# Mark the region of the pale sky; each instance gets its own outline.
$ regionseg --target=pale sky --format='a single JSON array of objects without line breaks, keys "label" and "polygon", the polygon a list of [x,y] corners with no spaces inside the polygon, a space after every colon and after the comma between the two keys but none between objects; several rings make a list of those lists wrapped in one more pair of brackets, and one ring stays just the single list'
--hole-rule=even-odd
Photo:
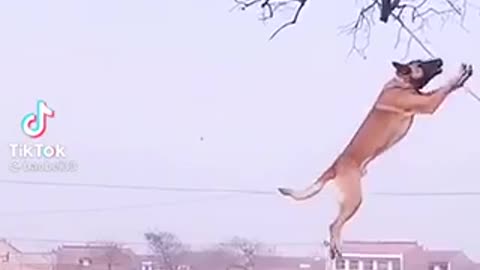
[{"label": "pale sky", "polygon": [[[346,59],[352,39],[338,34],[338,28],[356,17],[356,7],[335,1],[312,1],[308,3],[298,25],[283,32],[270,43],[267,38],[279,23],[265,26],[256,19],[256,11],[228,13],[233,1],[164,0],[0,1],[0,87],[4,95],[0,108],[1,135],[0,180],[49,181],[215,188],[237,188],[275,190],[278,186],[303,187],[326,169],[352,136],[383,85],[394,74],[390,61],[402,59],[404,48],[393,49],[397,28],[393,25],[376,24],[366,61],[355,55]],[[311,201],[299,204],[278,196],[226,195],[186,194],[145,191],[62,188],[0,184],[0,236],[13,239],[24,238],[11,242],[28,251],[55,247],[56,243],[45,243],[26,239],[45,239],[143,241],[143,233],[150,229],[171,230],[186,242],[213,243],[237,235],[269,242],[312,242],[327,239],[328,226],[337,212],[331,186]],[[477,176],[480,130],[477,126],[480,104],[462,91],[451,96],[436,115],[419,117],[410,133],[403,142],[373,163],[364,182],[365,200],[357,215],[345,228],[344,239],[367,240],[417,240],[429,248],[462,249],[474,259],[480,260],[478,205],[480,197],[377,197],[371,192],[480,191]],[[38,142],[66,145],[68,157],[80,163],[77,173],[11,173],[8,168],[10,160],[9,143],[33,143],[21,132],[20,121],[24,115],[34,110],[37,99],[44,99],[57,113],[48,123],[48,131]],[[480,67],[478,16],[472,12],[467,19],[470,34],[451,24],[440,31],[433,27],[428,38],[433,51],[446,61],[446,71],[431,84],[439,85],[455,72],[462,60]],[[414,46],[409,58],[424,58],[426,54]],[[480,93],[479,79],[475,75],[468,84]],[[112,207],[105,211],[79,211],[41,212]]]}]

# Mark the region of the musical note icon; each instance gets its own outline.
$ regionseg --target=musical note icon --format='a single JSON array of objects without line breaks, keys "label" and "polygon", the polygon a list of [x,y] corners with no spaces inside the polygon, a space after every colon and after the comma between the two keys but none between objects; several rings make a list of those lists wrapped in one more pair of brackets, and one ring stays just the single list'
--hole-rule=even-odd
[{"label": "musical note icon", "polygon": [[21,127],[24,133],[28,136],[32,138],[38,138],[42,136],[45,132],[47,128],[47,117],[53,118],[55,115],[55,111],[48,107],[46,102],[42,100],[37,101],[36,113],[30,113],[24,116],[21,122]]}]

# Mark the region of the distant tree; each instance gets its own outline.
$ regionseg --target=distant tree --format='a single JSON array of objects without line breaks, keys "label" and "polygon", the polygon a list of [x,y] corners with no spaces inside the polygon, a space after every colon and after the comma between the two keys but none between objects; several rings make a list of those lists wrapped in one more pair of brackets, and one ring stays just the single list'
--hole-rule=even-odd
[{"label": "distant tree", "polygon": [[259,242],[236,236],[229,240],[228,242],[219,244],[221,248],[240,257],[241,261],[240,263],[234,263],[230,265],[228,269],[234,269],[253,270],[255,267],[255,257],[264,249],[264,245]]},{"label": "distant tree", "polygon": [[115,270],[114,266],[120,264],[125,255],[124,250],[122,245],[118,243],[110,241],[106,241],[100,240],[101,241],[97,241],[89,242],[90,245],[102,248],[103,252],[103,257],[105,258],[107,266],[107,270]]},{"label": "distant tree", "polygon": [[178,265],[180,256],[187,251],[187,246],[183,244],[177,236],[169,232],[149,232],[145,233],[145,237],[148,242],[150,248],[153,253],[160,259],[160,263],[168,270],[176,270]]},{"label": "distant tree", "polygon": [[120,259],[123,255],[122,248],[120,244],[112,242],[105,243],[106,250],[105,255],[105,256],[107,260],[107,269],[110,270],[114,270],[114,265],[118,264]]}]

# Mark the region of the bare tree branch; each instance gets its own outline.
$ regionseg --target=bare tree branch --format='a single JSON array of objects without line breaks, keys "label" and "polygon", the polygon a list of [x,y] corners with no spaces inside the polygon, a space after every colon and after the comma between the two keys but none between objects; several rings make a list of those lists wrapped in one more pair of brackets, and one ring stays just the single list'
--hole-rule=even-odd
[{"label": "bare tree branch", "polygon": [[281,31],[287,27],[296,24],[297,21],[301,12],[304,7],[307,0],[295,0],[299,2],[299,5],[293,18],[291,21],[284,24],[280,27],[271,35],[270,40],[271,40]]},{"label": "bare tree branch", "polygon": [[[427,44],[424,34],[431,29],[431,21],[436,20],[440,22],[440,28],[453,19],[458,19],[459,25],[464,31],[469,32],[464,24],[467,12],[467,10],[475,10],[480,16],[480,5],[470,2],[474,0],[364,0],[366,1],[360,9],[357,18],[353,22],[346,26],[342,27],[341,32],[352,36],[352,44],[348,55],[355,53],[366,59],[366,52],[369,46],[373,28],[377,20],[386,23],[390,22],[398,25],[398,31],[394,44],[394,48],[398,48],[401,43],[405,41],[405,57],[408,57],[411,47],[414,43],[429,55],[433,55],[432,51]],[[234,8],[240,7],[241,11],[258,6],[262,12],[260,20],[264,22],[274,18],[279,10],[290,6],[290,4],[296,4],[294,14],[291,20],[283,24],[273,32],[269,39],[271,40],[277,36],[281,31],[288,27],[295,25],[298,21],[305,6],[307,0],[233,0],[236,4]],[[402,40],[403,35],[407,36],[406,41]]]},{"label": "bare tree branch", "polygon": [[283,24],[276,30],[273,33],[268,40],[272,40],[277,34],[283,30],[288,27],[296,24],[305,5],[308,0],[252,0],[248,1],[238,0],[234,0],[236,4],[231,10],[240,7],[240,10],[245,10],[255,5],[259,6],[262,11],[262,16],[261,14],[260,20],[264,22],[270,19],[274,18],[276,12],[292,3],[296,3],[297,5],[293,18],[289,21]]},{"label": "bare tree branch", "polygon": [[[420,37],[430,28],[430,19],[437,19],[441,21],[441,28],[451,19],[458,18],[462,29],[468,32],[464,25],[465,17],[468,7],[476,7],[467,0],[403,0],[398,1],[392,0],[392,4],[388,16],[394,19],[394,21],[398,26],[398,30],[394,47],[397,48],[402,40],[402,33],[406,33],[408,37],[406,44],[406,48],[405,59],[408,55],[412,44],[416,44],[425,52],[430,56],[433,56],[433,52],[427,45],[425,40]],[[355,52],[362,57],[366,57],[366,51],[370,43],[371,29],[375,19],[372,19],[374,13],[378,11],[380,14],[380,21],[387,21],[385,17],[389,10],[385,11],[382,5],[386,0],[370,0],[368,4],[362,7],[356,21],[345,30],[343,32],[353,36],[352,41],[352,47],[349,53]],[[358,36],[360,32],[365,32],[364,41],[365,45],[359,46]],[[447,7],[440,8],[442,4]]]},{"label": "bare tree branch", "polygon": [[235,254],[241,258],[241,262],[237,262],[230,265],[229,269],[234,269],[253,270],[255,267],[255,258],[260,252],[264,247],[264,245],[256,241],[255,241],[240,237],[233,237],[231,240],[225,243],[221,243],[220,246],[223,250],[231,252]]},{"label": "bare tree branch", "polygon": [[396,9],[400,2],[400,0],[381,0],[381,4],[380,21],[384,22],[382,23],[387,23],[390,16],[393,10]]},{"label": "bare tree branch", "polygon": [[113,270],[115,265],[117,265],[122,255],[122,250],[120,245],[113,242],[109,243],[107,243],[106,246],[107,250],[106,250],[105,254],[107,261],[107,270]]},{"label": "bare tree branch", "polygon": [[144,234],[145,238],[148,242],[150,248],[154,253],[159,258],[163,268],[170,270],[176,270],[178,265],[178,260],[180,256],[186,251],[188,247],[181,242],[177,237],[177,236],[169,232],[161,232],[149,232]]},{"label": "bare tree branch", "polygon": [[[355,52],[364,58],[366,58],[365,51],[368,47],[370,42],[370,38],[372,25],[373,20],[367,16],[371,16],[373,11],[375,7],[381,5],[378,0],[374,0],[373,2],[366,6],[362,8],[356,20],[348,25],[341,27],[342,28],[341,32],[353,36],[352,41],[352,47],[348,55]],[[357,44],[357,40],[358,34],[361,29],[366,33],[366,44],[359,48]]]}]

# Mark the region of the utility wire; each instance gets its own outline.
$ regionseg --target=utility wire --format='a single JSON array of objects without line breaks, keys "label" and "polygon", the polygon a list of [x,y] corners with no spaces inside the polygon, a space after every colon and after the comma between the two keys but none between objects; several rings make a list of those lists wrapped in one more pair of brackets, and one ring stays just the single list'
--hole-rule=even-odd
[{"label": "utility wire", "polygon": [[0,183],[6,184],[19,185],[32,185],[41,186],[64,187],[90,188],[107,189],[115,189],[138,190],[173,192],[205,193],[236,193],[247,194],[256,195],[254,194],[263,195],[272,195],[277,194],[277,192],[264,190],[244,189],[220,188],[205,188],[183,187],[168,187],[162,186],[140,185],[129,185],[107,184],[83,183],[69,183],[61,182],[39,181],[15,180],[0,180]]},{"label": "utility wire", "polygon": [[[82,183],[71,182],[69,183],[63,182],[16,180],[12,180],[0,179],[0,184],[20,185],[43,186],[73,188],[84,188],[107,189],[139,190],[150,191],[170,192],[189,193],[232,193],[254,195],[277,195],[279,194],[275,188],[271,190],[251,189],[221,188],[208,188],[186,187],[171,187],[163,186],[141,185],[130,185],[108,184]],[[414,196],[430,197],[435,196],[480,196],[480,191],[451,191],[449,192],[370,192],[370,194],[380,196]]]},{"label": "utility wire", "polygon": [[114,206],[110,207],[106,207],[71,209],[56,209],[34,210],[18,211],[4,212],[0,212],[0,217],[14,217],[29,216],[27,217],[42,215],[40,216],[49,215],[67,214],[86,213],[95,213],[104,212],[125,210],[134,209],[142,209],[160,207],[176,206],[185,205],[196,203],[204,203],[209,202],[230,199],[235,197],[230,194],[225,195],[191,200],[163,202],[143,204],[135,204]]},{"label": "utility wire", "polygon": [[[31,210],[20,211],[0,212],[0,217],[27,217],[38,216],[61,215],[68,214],[91,213],[111,212],[118,211],[153,208],[175,206],[187,205],[212,202],[215,201],[221,201],[234,198],[242,198],[241,194],[235,194],[238,196],[234,196],[231,194],[223,194],[223,196],[216,196],[191,200],[177,201],[163,202],[140,204],[121,205],[108,207],[81,208],[73,209],[53,209]],[[407,197],[418,196],[422,197],[427,196],[475,196],[479,194],[475,193],[467,192],[460,193],[456,192],[456,193],[447,192],[441,193],[388,193],[384,192],[376,194],[378,195],[398,197]]]},{"label": "utility wire", "polygon": [[[38,238],[24,237],[4,237],[4,239],[10,241],[32,243],[42,243],[65,244],[65,245],[72,244],[95,245],[106,245],[114,243],[117,244],[129,246],[147,246],[150,244],[146,241],[143,242],[139,241],[87,241],[83,240],[61,239]],[[322,241],[315,242],[311,241],[282,241],[274,242],[262,241],[261,244],[268,246],[324,246]],[[228,245],[228,238],[226,242],[187,242],[187,244],[197,245],[202,246],[217,246],[223,243]]]},{"label": "utility wire", "polygon": [[462,191],[460,192],[374,192],[373,194],[381,196],[404,197],[408,196],[409,197],[416,197],[443,196],[448,196],[452,197],[459,196],[480,196],[480,192],[472,191],[470,192],[466,191]]}]

